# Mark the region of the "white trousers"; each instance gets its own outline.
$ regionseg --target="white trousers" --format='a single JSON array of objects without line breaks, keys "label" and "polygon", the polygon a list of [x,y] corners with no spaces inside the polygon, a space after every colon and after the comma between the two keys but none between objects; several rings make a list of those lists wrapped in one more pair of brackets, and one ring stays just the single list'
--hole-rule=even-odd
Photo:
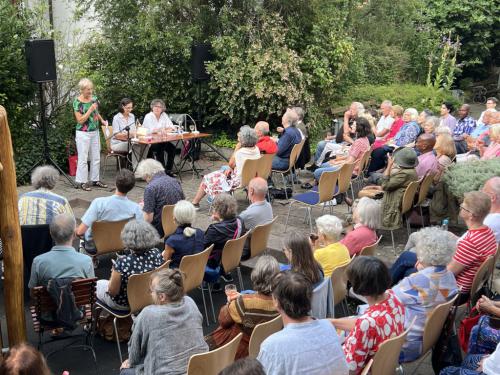
[{"label": "white trousers", "polygon": [[76,143],[78,155],[78,160],[76,176],[75,180],[77,184],[86,183],[88,182],[88,168],[87,163],[90,159],[90,180],[93,182],[99,181],[100,159],[100,145],[99,130],[88,132],[76,131]]}]

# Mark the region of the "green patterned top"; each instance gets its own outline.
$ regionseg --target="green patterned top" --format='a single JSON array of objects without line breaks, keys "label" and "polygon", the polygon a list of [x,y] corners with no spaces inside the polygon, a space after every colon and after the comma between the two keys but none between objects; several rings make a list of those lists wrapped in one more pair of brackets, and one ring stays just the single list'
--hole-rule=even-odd
[{"label": "green patterned top", "polygon": [[[81,131],[88,132],[97,130],[99,126],[99,115],[98,110],[94,110],[86,121],[82,124],[77,122],[76,127],[76,131]],[[97,97],[93,96],[91,101],[86,103],[82,102],[77,98],[74,100],[73,105],[74,112],[79,112],[82,116],[86,113],[93,103],[97,101]]]}]

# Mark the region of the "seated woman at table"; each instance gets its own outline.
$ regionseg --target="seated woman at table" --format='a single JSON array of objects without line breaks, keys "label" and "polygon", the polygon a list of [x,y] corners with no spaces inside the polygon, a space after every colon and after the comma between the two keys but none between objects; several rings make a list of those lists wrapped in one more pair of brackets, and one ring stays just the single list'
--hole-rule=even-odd
[{"label": "seated woman at table", "polygon": [[254,160],[260,158],[260,152],[256,145],[258,141],[258,136],[254,129],[247,126],[242,126],[238,134],[238,140],[240,147],[235,150],[229,161],[228,166],[224,166],[219,170],[205,175],[192,202],[197,209],[202,198],[207,195],[212,199],[219,194],[231,191],[239,186],[241,182],[241,177],[244,161],[248,159]]},{"label": "seated woman at table", "polygon": [[[401,334],[404,330],[404,307],[391,290],[387,290],[390,286],[391,279],[386,265],[377,257],[359,256],[352,260],[346,270],[347,277],[352,286],[354,293],[363,297],[367,300],[369,307],[361,316],[353,318],[330,319],[334,326],[338,329],[350,331],[345,340],[343,346],[350,374],[359,374],[374,355],[382,343],[388,339]],[[373,322],[377,323],[374,327]]]},{"label": "seated woman at table", "polygon": [[[176,129],[169,117],[165,112],[166,108],[165,103],[160,99],[153,99],[150,104],[151,112],[146,115],[143,122],[143,127],[147,129],[149,133],[174,132]],[[175,152],[176,148],[174,144],[170,142],[164,142],[160,143],[152,144],[150,148],[148,157],[152,158],[154,153],[157,159],[164,167],[167,174],[172,175],[172,169],[174,164]],[[164,153],[167,152],[167,160],[165,164]]]},{"label": "seated woman at table", "polygon": [[175,232],[166,238],[165,243],[165,249],[162,254],[165,261],[171,259],[170,268],[179,268],[182,258],[186,255],[193,255],[203,251],[204,249],[204,232],[200,229],[191,227],[196,215],[196,210],[190,201],[182,200],[175,204],[173,212],[174,220],[178,226]]},{"label": "seated woman at table", "polygon": [[213,332],[205,338],[211,351],[228,343],[241,332],[243,336],[237,350],[235,359],[243,358],[248,356],[248,348],[250,337],[256,325],[270,320],[274,318],[278,315],[271,296],[271,288],[274,278],[280,271],[279,263],[275,258],[269,255],[264,255],[259,257],[250,276],[255,293],[243,294],[235,293],[227,297],[228,302],[220,310],[218,318],[219,327]]}]

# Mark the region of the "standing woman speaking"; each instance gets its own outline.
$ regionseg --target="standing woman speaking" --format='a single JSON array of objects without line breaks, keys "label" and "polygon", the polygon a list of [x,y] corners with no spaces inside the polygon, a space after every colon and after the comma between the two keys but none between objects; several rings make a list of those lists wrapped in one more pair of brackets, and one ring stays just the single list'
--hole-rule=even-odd
[{"label": "standing woman speaking", "polygon": [[107,188],[107,186],[99,180],[100,164],[100,149],[99,122],[106,126],[108,121],[104,121],[99,113],[97,97],[93,95],[93,84],[89,79],[83,78],[79,82],[80,95],[74,100],[73,105],[74,113],[77,121],[76,128],[76,143],[78,155],[78,160],[76,176],[75,180],[78,186],[87,191],[91,191],[88,181],[88,171],[87,162],[90,156],[90,179],[93,186]]}]

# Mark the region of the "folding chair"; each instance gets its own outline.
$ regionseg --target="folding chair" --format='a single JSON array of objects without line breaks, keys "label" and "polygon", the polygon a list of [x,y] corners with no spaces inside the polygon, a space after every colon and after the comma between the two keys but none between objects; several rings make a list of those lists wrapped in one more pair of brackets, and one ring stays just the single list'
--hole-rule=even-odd
[{"label": "folding chair", "polygon": [[[288,196],[286,180],[285,175],[289,174],[294,172],[294,167],[297,160],[299,156],[303,146],[305,142],[305,140],[303,140],[299,143],[294,145],[290,154],[289,161],[289,165],[287,169],[285,170],[272,170],[272,173],[276,173],[281,175],[284,187],[286,199],[288,200]],[[292,196],[294,192],[294,185],[292,180]]]},{"label": "folding chair", "polygon": [[251,231],[250,244],[250,258],[254,258],[262,253],[267,249],[267,245],[272,227],[272,226],[277,220],[278,216],[275,216],[272,221],[266,224],[258,225]]},{"label": "folding chair", "polygon": [[97,221],[92,224],[92,235],[97,251],[95,255],[91,255],[94,257],[105,254],[122,251],[125,249],[121,237],[121,232],[124,227],[131,218],[118,221]]},{"label": "folding chair", "polygon": [[175,223],[173,212],[175,205],[165,205],[162,209],[161,221],[164,233],[164,238],[167,238],[176,231],[177,227]]},{"label": "folding chair", "polygon": [[279,331],[283,328],[283,321],[280,314],[272,320],[265,322],[261,323],[255,326],[250,337],[248,349],[250,358],[257,358],[259,353],[261,344],[266,338]]},{"label": "folding chair", "polygon": [[348,313],[348,308],[347,303],[345,299],[347,295],[347,280],[346,269],[348,264],[341,266],[334,269],[331,276],[331,280],[334,294],[334,306],[338,306],[342,302],[342,308],[343,312],[347,317]]},{"label": "folding chair", "polygon": [[433,182],[433,181],[435,174],[431,173],[428,173],[422,180],[419,187],[418,196],[417,201],[414,206],[419,207],[421,219],[422,221],[422,227],[424,227],[425,223],[423,214],[422,205],[426,199],[430,188]]},{"label": "folding chair", "polygon": [[[103,169],[103,176],[105,172],[108,160],[108,158],[115,158],[117,163],[118,168],[120,171],[122,167],[121,164],[121,159],[125,159],[126,162],[127,158],[127,154],[128,155],[126,151],[124,152],[113,151],[111,148],[111,144],[110,142],[112,137],[112,128],[107,127],[105,126],[101,126],[101,130],[104,136],[106,145],[106,152]],[[110,130],[111,134],[107,135],[107,134]]]},{"label": "folding chair", "polygon": [[377,241],[373,244],[362,248],[359,254],[359,256],[375,256],[375,251],[377,248],[382,238],[382,236],[380,236]]}]

